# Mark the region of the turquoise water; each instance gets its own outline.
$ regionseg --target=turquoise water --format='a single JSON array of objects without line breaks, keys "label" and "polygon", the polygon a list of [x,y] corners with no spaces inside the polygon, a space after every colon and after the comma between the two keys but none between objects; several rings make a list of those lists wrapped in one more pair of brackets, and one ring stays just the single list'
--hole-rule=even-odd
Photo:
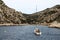
[{"label": "turquoise water", "polygon": [[[0,26],[0,40],[60,40],[60,29],[54,28],[49,28],[46,26],[41,26],[39,25],[36,27],[36,25],[30,25],[26,26]],[[41,30],[42,34],[43,35],[38,36],[33,33],[33,32],[35,28],[40,28],[39,29]]]}]

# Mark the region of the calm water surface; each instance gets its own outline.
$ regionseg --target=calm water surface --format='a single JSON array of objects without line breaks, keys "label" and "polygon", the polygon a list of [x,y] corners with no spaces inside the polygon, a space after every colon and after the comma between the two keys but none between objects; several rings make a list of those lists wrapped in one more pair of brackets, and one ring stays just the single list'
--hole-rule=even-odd
[{"label": "calm water surface", "polygon": [[[4,26],[0,26],[0,40],[60,40],[60,29],[53,28],[49,28],[45,26],[41,26],[39,25],[36,27],[36,25],[29,25],[27,26],[6,26],[8,27]],[[33,32],[35,28],[38,28],[41,30],[42,34],[41,36],[36,36]]]}]

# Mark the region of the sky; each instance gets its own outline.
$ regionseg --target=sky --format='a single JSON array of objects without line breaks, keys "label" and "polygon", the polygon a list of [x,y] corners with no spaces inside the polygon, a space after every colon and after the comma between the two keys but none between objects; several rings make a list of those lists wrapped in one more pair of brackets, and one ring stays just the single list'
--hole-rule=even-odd
[{"label": "sky", "polygon": [[[23,13],[30,14],[40,11],[41,11],[47,8],[50,8],[56,5],[60,4],[60,0],[3,0],[5,4],[11,8],[16,9],[14,10],[21,11]],[[36,7],[37,5],[37,9],[36,11]]]}]

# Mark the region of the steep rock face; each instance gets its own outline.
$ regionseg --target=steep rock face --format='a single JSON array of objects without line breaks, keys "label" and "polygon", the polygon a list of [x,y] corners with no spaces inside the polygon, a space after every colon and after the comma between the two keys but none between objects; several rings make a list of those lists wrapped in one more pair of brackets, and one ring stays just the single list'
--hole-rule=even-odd
[{"label": "steep rock face", "polygon": [[42,11],[37,12],[32,14],[25,14],[21,12],[15,11],[14,9],[10,8],[6,5],[5,4],[2,0],[0,0],[0,24],[10,23],[15,24],[21,24],[25,23],[32,24],[36,24],[47,23],[51,23],[55,21],[59,22],[60,24],[60,5],[57,5],[51,8],[48,8]]},{"label": "steep rock face", "polygon": [[[38,12],[37,12],[31,15],[35,16],[35,17],[39,24],[40,23],[46,23],[44,22],[49,23],[50,23],[54,21],[60,22],[60,5],[57,5],[51,8],[48,8],[42,11]],[[36,18],[36,16],[37,16],[37,17]]]},{"label": "steep rock face", "polygon": [[23,21],[27,19],[22,15],[22,12],[15,11],[14,9],[10,8],[6,5],[4,3],[2,0],[0,0],[0,24],[9,23],[17,24],[21,24],[22,22]]},{"label": "steep rock face", "polygon": [[27,20],[25,20],[29,22],[27,23],[34,24],[46,23],[50,23],[54,21],[60,22],[60,5],[57,5],[51,8],[48,8],[42,11],[37,12],[32,14],[24,14],[24,16],[25,16]]}]

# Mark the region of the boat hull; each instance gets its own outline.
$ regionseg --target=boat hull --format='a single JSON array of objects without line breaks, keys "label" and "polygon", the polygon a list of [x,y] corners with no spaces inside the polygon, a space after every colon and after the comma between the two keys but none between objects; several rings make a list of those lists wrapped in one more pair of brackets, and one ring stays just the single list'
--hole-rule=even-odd
[{"label": "boat hull", "polygon": [[41,32],[37,33],[38,32],[33,33],[36,35],[41,35]]}]

